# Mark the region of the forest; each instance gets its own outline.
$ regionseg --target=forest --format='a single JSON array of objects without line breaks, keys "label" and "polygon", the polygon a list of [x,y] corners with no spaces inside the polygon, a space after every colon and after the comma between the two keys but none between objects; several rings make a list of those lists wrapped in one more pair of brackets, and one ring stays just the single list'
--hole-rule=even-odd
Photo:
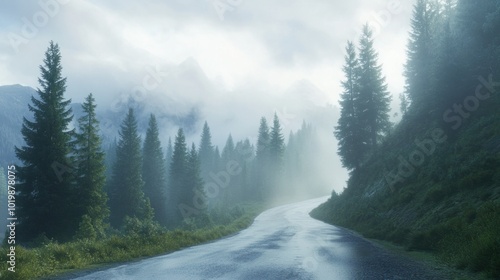
[{"label": "forest", "polygon": [[[324,191],[335,189],[328,200],[297,221],[318,226],[312,234],[289,218],[284,229],[277,226],[273,234],[264,236],[261,251],[247,250],[242,259],[277,256],[281,243],[292,247],[283,254],[308,251],[299,257],[319,260],[312,275],[307,269],[276,272],[313,278],[322,272],[318,264],[323,264],[326,271],[339,263],[348,270],[349,256],[341,256],[333,242],[350,245],[354,256],[360,259],[364,251],[344,240],[355,240],[351,230],[379,244],[392,244],[410,254],[431,258],[431,264],[443,264],[464,273],[462,278],[496,279],[500,277],[500,118],[498,111],[500,79],[500,2],[496,0],[415,0],[403,63],[404,91],[392,93],[380,54],[378,35],[368,23],[359,28],[359,37],[346,42],[342,60],[337,66],[343,80],[333,80],[341,86],[338,95],[340,118],[324,120],[332,125],[328,140],[324,140],[313,123],[303,121],[299,130],[287,131],[278,111],[254,120],[259,130],[248,132],[256,138],[234,139],[229,130],[224,146],[214,144],[210,122],[203,119],[199,125],[201,132],[193,143],[186,134],[192,127],[161,127],[161,117],[152,113],[143,119],[132,105],[119,116],[121,123],[114,141],[104,143],[102,119],[97,112],[100,107],[94,94],[89,93],[78,110],[74,109],[66,87],[73,76],[66,77],[63,70],[66,66],[58,42],[50,41],[39,69],[38,88],[27,106],[29,110],[18,130],[24,141],[13,146],[18,163],[0,167],[0,199],[7,202],[7,228],[1,250],[0,279],[31,279],[56,276],[77,270],[161,255],[229,236],[249,227],[260,213],[274,206],[324,195]],[[337,148],[338,157],[349,176],[344,186],[332,186],[332,170],[326,170],[325,148]],[[296,237],[315,245],[313,253],[290,241]],[[280,60],[294,59],[280,53],[286,46],[279,48],[280,67],[296,66]],[[164,131],[177,130],[177,134],[164,138]],[[287,211],[291,217],[308,207]],[[300,28],[293,20],[286,32]],[[302,51],[314,42],[304,39]],[[399,110],[391,108],[399,96]],[[355,270],[364,273],[366,268],[359,265]],[[236,12],[240,4],[231,6]]]},{"label": "forest", "polygon": [[451,266],[496,278],[500,277],[500,219],[500,129],[498,88],[500,84],[500,8],[497,1],[444,1],[418,0],[414,7],[405,66],[406,90],[401,95],[402,120],[394,125],[387,125],[386,86],[377,61],[377,53],[370,49],[369,31],[365,28],[357,49],[352,42],[346,46],[341,117],[334,133],[339,141],[339,154],[345,167],[350,170],[350,178],[343,193],[333,193],[329,201],[313,211],[312,215],[321,220],[355,230],[367,237],[393,242],[402,246],[407,250],[429,252]]},{"label": "forest", "polygon": [[[109,147],[103,147],[96,110],[97,106],[94,96],[90,93],[81,106],[82,114],[77,119],[69,106],[71,100],[65,98],[66,79],[63,75],[62,58],[58,44],[51,41],[40,69],[39,88],[28,106],[33,116],[25,116],[21,131],[26,145],[14,147],[21,164],[11,166],[15,175],[11,185],[15,188],[15,200],[16,234],[12,244],[7,230],[4,245],[17,245],[17,257],[30,260],[16,276],[21,279],[49,275],[55,271],[85,266],[97,262],[108,262],[161,253],[223,236],[249,225],[258,211],[270,206],[321,193],[329,181],[316,175],[321,163],[318,159],[322,150],[314,127],[304,122],[298,131],[290,133],[286,144],[278,115],[274,114],[271,124],[264,116],[260,121],[257,143],[253,144],[247,139],[235,142],[230,133],[222,150],[213,145],[209,123],[204,123],[199,145],[187,143],[181,126],[173,140],[169,139],[163,152],[158,123],[154,114],[150,115],[144,140],[138,132],[138,121],[132,107],[123,118],[117,138]],[[118,243],[126,244],[123,252],[105,253]],[[47,259],[35,255],[53,255],[54,264],[44,265]],[[2,171],[2,185],[7,182]],[[143,245],[137,244],[141,240],[149,240]],[[6,192],[1,195],[7,201]]]}]

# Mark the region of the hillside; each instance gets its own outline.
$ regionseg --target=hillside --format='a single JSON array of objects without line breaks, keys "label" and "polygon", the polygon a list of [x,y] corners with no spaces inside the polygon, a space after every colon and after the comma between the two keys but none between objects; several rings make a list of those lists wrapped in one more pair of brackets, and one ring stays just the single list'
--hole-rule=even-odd
[{"label": "hillside", "polygon": [[[406,117],[396,129],[371,156],[367,163],[352,173],[346,189],[338,196],[335,192],[328,202],[313,211],[312,216],[321,220],[358,231],[367,237],[391,241],[403,245],[409,250],[423,250],[435,253],[459,268],[469,268],[474,271],[487,271],[496,277],[500,276],[500,115],[497,110],[500,102],[497,90],[489,100],[485,101],[458,129],[454,130],[446,122],[424,122],[416,118]],[[418,157],[424,155],[423,160]]]},{"label": "hillside", "polygon": [[[381,131],[379,139],[369,142],[361,138],[368,130],[360,126],[367,122],[363,117],[364,107],[356,107],[366,88],[355,75],[346,78],[354,87],[344,87],[344,97],[352,97],[342,109],[344,118],[335,133],[343,146],[338,150],[345,166],[351,170],[347,186],[341,194],[333,193],[329,201],[312,211],[312,217],[357,231],[368,237],[390,241],[404,246],[409,250],[429,251],[456,267],[482,273],[498,279],[500,275],[500,115],[498,111],[500,103],[500,37],[498,33],[500,26],[500,6],[498,1],[483,0],[476,3],[461,0],[441,6],[442,2],[420,0],[415,4],[405,66],[406,90],[401,98],[403,119],[390,130]],[[348,59],[355,62],[355,52],[351,50],[351,55],[346,56],[344,71],[350,67]]]}]

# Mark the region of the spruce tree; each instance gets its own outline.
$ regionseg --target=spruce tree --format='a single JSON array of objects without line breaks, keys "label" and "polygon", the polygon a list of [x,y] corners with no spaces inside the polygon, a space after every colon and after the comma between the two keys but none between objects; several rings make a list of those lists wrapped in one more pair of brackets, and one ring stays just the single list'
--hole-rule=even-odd
[{"label": "spruce tree", "polygon": [[484,0],[476,1],[458,0],[456,7],[456,14],[454,22],[456,23],[455,30],[451,30],[457,39],[457,46],[460,52],[460,64],[469,72],[463,78],[472,79],[466,82],[477,83],[477,76],[480,75],[486,76],[492,74],[497,77],[500,75],[500,69],[499,65],[500,61],[500,37],[499,33],[500,23],[500,4],[498,0]]},{"label": "spruce tree", "polygon": [[169,174],[170,166],[172,161],[173,149],[172,141],[170,137],[169,137],[166,151],[165,158],[165,165],[166,171],[165,176],[167,184],[168,187],[169,178]]},{"label": "spruce tree", "polygon": [[411,21],[411,25],[410,38],[407,47],[407,61],[405,65],[405,69],[404,74],[406,78],[406,84],[405,89],[409,101],[414,104],[414,108],[419,108],[423,105],[424,99],[428,98],[429,91],[428,86],[432,76],[433,52],[434,47],[433,42],[433,37],[435,28],[437,12],[428,0],[418,0],[414,7],[413,14]]},{"label": "spruce tree", "polygon": [[186,189],[186,184],[188,173],[187,174],[188,154],[184,133],[182,128],[180,128],[175,139],[174,148],[172,158],[172,162],[170,166],[169,177],[170,181],[169,182],[169,200],[171,216],[171,225],[178,226],[182,221],[181,205],[190,199],[189,197],[189,193]]},{"label": "spruce tree", "polygon": [[133,109],[130,108],[121,126],[116,154],[116,160],[113,170],[113,176],[110,188],[110,205],[111,213],[110,220],[112,225],[116,228],[122,227],[125,217],[136,218],[145,221],[150,220],[153,215],[149,200],[145,197],[143,189],[144,187],[144,182],[142,178],[142,169],[141,140],[137,130],[137,123]]},{"label": "spruce tree", "polygon": [[235,145],[231,134],[230,134],[227,139],[221,155],[222,160],[225,166],[229,160],[234,160],[235,149]]},{"label": "spruce tree", "polygon": [[[104,191],[106,179],[105,174],[105,156],[101,148],[101,139],[99,135],[99,123],[96,117],[96,107],[95,100],[90,93],[81,107],[84,114],[78,121],[79,125],[79,130],[76,134],[74,157],[75,156],[77,190],[80,205],[81,219],[79,232],[80,236],[85,238],[98,237],[104,237],[106,226],[105,221],[109,216],[109,210],[107,206],[107,196]],[[84,228],[84,221],[91,221],[90,225]]]},{"label": "spruce tree", "polygon": [[16,147],[16,155],[23,164],[16,169],[19,182],[17,199],[18,215],[17,237],[19,241],[28,241],[40,235],[59,240],[64,240],[73,236],[77,228],[79,220],[76,202],[74,179],[70,154],[72,150],[72,141],[73,131],[67,128],[73,118],[69,99],[63,99],[66,88],[66,78],[62,78],[61,56],[59,46],[51,41],[44,58],[43,64],[40,68],[41,75],[39,79],[40,88],[36,89],[39,98],[32,97],[31,102],[28,106],[33,115],[32,121],[24,118],[21,132],[25,141],[26,145],[20,148]]},{"label": "spruce tree", "polygon": [[251,164],[253,161],[255,156],[254,153],[255,153],[254,148],[249,139],[247,139],[238,142],[235,147],[235,154],[237,158],[236,160],[241,168],[241,172],[234,177],[235,193],[236,199],[239,201],[246,201],[250,200],[255,199],[255,194],[252,188],[254,178],[252,177],[251,168]]},{"label": "spruce tree", "polygon": [[263,200],[267,194],[269,186],[270,176],[270,162],[270,133],[266,118],[262,117],[260,123],[258,134],[257,144],[256,151],[255,168],[254,169],[256,181],[256,193],[257,199]]},{"label": "spruce tree", "polygon": [[353,169],[359,167],[367,151],[368,143],[367,134],[362,131],[362,127],[360,121],[360,87],[359,83],[360,75],[360,68],[354,44],[348,41],[346,48],[345,63],[343,67],[345,78],[342,82],[343,92],[340,98],[341,115],[335,128],[335,135],[338,140],[338,153],[341,158],[343,166],[349,169]]},{"label": "spruce tree", "polygon": [[[221,162],[222,162],[221,166],[224,170],[228,163],[232,161],[236,160],[235,145],[232,137],[230,133],[227,139],[221,155]],[[221,189],[223,203],[227,206],[233,203],[236,190],[235,181],[233,175],[225,187]]]},{"label": "spruce tree", "polygon": [[182,218],[194,218],[199,226],[207,217],[205,211],[207,204],[207,200],[204,189],[204,182],[201,175],[199,155],[193,142],[187,158],[185,188],[186,196],[180,209]]},{"label": "spruce tree", "polygon": [[[359,59],[360,69],[359,88],[360,92],[358,100],[359,110],[359,119],[362,130],[366,132],[366,137],[371,148],[375,147],[381,137],[387,133],[391,126],[389,119],[390,102],[391,98],[387,90],[387,86],[385,82],[385,78],[382,74],[382,69],[378,62],[378,55],[373,46],[373,34],[367,23],[363,28],[359,49]],[[365,140],[365,134],[360,137]]]},{"label": "spruce tree", "polygon": [[271,129],[270,138],[269,152],[270,166],[270,184],[269,189],[273,194],[280,193],[285,190],[278,189],[282,186],[281,182],[283,173],[283,164],[285,147],[284,138],[279,120],[276,112],[273,119],[273,125]]},{"label": "spruce tree", "polygon": [[163,225],[167,224],[166,210],[165,205],[165,198],[167,185],[166,178],[166,171],[164,159],[160,141],[158,125],[155,116],[151,114],[148,127],[145,138],[143,152],[142,177],[144,181],[144,192],[147,198],[149,198],[151,205],[154,211],[154,219]]},{"label": "spruce tree", "polygon": [[455,39],[451,29],[449,20],[446,20],[441,23],[438,40],[436,38],[436,43],[432,72],[432,77],[429,82],[428,90],[430,94],[425,101],[428,116],[435,118],[440,118],[445,110],[454,103],[462,100],[466,95],[471,93],[466,88],[464,80],[467,79],[457,55]]},{"label": "spruce tree", "polygon": [[211,134],[210,129],[206,121],[203,127],[199,149],[199,156],[201,168],[201,173],[203,178],[208,179],[208,174],[209,176],[210,171],[214,171],[214,146],[212,145]]},{"label": "spruce tree", "polygon": [[257,145],[257,149],[256,153],[257,161],[261,163],[267,162],[269,157],[270,139],[270,134],[269,127],[267,123],[267,120],[263,117],[262,116],[260,123],[258,134]]},{"label": "spruce tree", "polygon": [[284,141],[284,137],[282,133],[282,129],[277,115],[275,112],[273,120],[273,124],[270,135],[270,140],[269,151],[270,161],[275,172],[281,171],[283,160],[284,150],[285,146]]}]

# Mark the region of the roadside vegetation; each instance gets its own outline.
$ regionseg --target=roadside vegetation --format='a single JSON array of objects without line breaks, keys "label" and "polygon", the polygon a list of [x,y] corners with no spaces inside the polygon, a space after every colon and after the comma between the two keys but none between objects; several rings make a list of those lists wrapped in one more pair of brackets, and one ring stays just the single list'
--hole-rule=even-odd
[{"label": "roadside vegetation", "polygon": [[116,233],[102,239],[90,239],[86,238],[64,243],[44,239],[36,240],[31,249],[20,246],[15,247],[17,259],[15,273],[7,273],[6,257],[8,250],[4,247],[0,249],[1,259],[0,269],[1,273],[0,279],[19,280],[46,278],[52,276],[63,275],[72,271],[88,268],[93,268],[108,264],[130,261],[142,258],[165,254],[184,248],[211,241],[236,233],[250,226],[257,215],[263,210],[262,206],[255,204],[247,204],[242,207],[238,207],[216,218],[220,221],[224,221],[224,225],[212,223],[202,228],[192,229],[193,225],[188,223],[178,229],[167,231],[154,224],[148,223],[142,223],[137,220],[129,220],[123,234]]}]

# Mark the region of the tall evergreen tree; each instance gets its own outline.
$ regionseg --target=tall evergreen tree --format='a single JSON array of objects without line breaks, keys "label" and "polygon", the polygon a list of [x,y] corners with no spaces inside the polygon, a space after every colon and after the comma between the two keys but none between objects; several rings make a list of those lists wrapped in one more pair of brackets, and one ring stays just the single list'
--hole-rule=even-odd
[{"label": "tall evergreen tree", "polygon": [[491,74],[496,76],[500,75],[499,59],[500,47],[500,36],[498,31],[500,27],[500,5],[498,0],[483,0],[477,1],[457,0],[455,20],[456,24],[456,30],[452,30],[456,37],[459,41],[458,48],[460,52],[460,58],[461,62],[467,70],[469,75],[474,79],[473,83],[477,83],[475,79],[477,75],[481,75],[485,76]]},{"label": "tall evergreen tree", "polygon": [[271,129],[269,151],[270,167],[269,171],[271,172],[270,177],[270,182],[269,191],[279,194],[284,190],[279,190],[282,185],[283,172],[284,154],[285,148],[284,137],[282,133],[282,129],[277,115],[275,112],[273,120],[273,125]]},{"label": "tall evergreen tree", "polygon": [[251,172],[251,164],[255,157],[255,153],[254,148],[249,139],[245,139],[244,141],[240,141],[236,144],[235,148],[235,152],[238,158],[236,160],[241,167],[241,173],[234,179],[235,183],[238,187],[236,194],[238,201],[246,201],[255,199],[255,195],[254,190],[250,187],[253,185],[254,179]]},{"label": "tall evergreen tree", "polygon": [[428,85],[431,78],[432,72],[433,51],[434,47],[433,42],[433,36],[436,23],[437,12],[435,6],[431,5],[430,0],[418,0],[414,7],[413,14],[411,21],[411,29],[410,36],[407,48],[407,61],[405,65],[405,70],[404,74],[406,78],[406,93],[409,100],[417,107],[423,105],[423,100],[428,96]]},{"label": "tall evergreen tree", "polygon": [[[95,100],[91,94],[89,94],[82,106],[84,115],[78,120],[79,126],[79,130],[76,134],[75,147],[76,179],[78,191],[77,190],[80,205],[80,209],[82,217],[79,233],[81,237],[89,238],[104,237],[106,225],[105,221],[109,216],[109,210],[107,206],[107,196],[104,191],[106,179],[105,174],[105,156],[101,148],[101,140],[99,134],[99,123],[96,117],[96,107]],[[87,220],[92,222],[89,225],[82,224]]]},{"label": "tall evergreen tree", "polygon": [[267,120],[263,117],[262,116],[260,123],[257,142],[257,149],[256,153],[257,161],[261,162],[262,163],[267,162],[269,157],[270,139],[270,132],[269,127],[267,123]]},{"label": "tall evergreen tree", "polygon": [[[235,145],[231,133],[227,139],[221,155],[221,168],[225,169],[228,163],[231,161],[237,160],[236,159]],[[227,185],[221,191],[222,195],[222,199],[225,205],[230,205],[234,203],[234,199],[237,187],[235,183],[234,176],[229,181]]]},{"label": "tall evergreen tree", "polygon": [[282,129],[276,112],[273,119],[273,125],[271,130],[270,137],[269,154],[271,163],[274,170],[276,172],[280,171],[282,166],[285,146],[284,141],[284,137],[282,133]]},{"label": "tall evergreen tree", "polygon": [[220,168],[221,164],[221,154],[220,154],[218,146],[216,146],[214,152],[213,164],[213,168],[216,170]]},{"label": "tall evergreen tree", "polygon": [[343,69],[345,79],[342,83],[343,91],[340,102],[341,111],[341,115],[335,128],[335,135],[338,140],[338,154],[340,155],[343,166],[349,169],[353,169],[359,167],[368,149],[368,143],[367,134],[363,132],[360,120],[360,87],[359,83],[360,75],[360,67],[357,56],[355,47],[352,42],[348,42],[346,48],[345,63]]},{"label": "tall evergreen tree", "polygon": [[467,79],[460,61],[457,55],[455,39],[451,28],[450,19],[444,19],[441,23],[438,37],[435,43],[434,60],[432,64],[432,77],[429,81],[428,91],[430,94],[427,98],[425,104],[431,117],[441,117],[445,108],[458,101],[464,98],[461,96],[469,94],[472,90],[467,90],[464,80]]},{"label": "tall evergreen tree", "polygon": [[169,168],[172,159],[173,151],[173,147],[171,138],[169,137],[168,141],[167,148],[165,156],[166,167]]},{"label": "tall evergreen tree", "polygon": [[181,203],[184,203],[183,207],[181,207],[181,214],[183,218],[193,218],[199,221],[201,217],[206,218],[206,216],[200,214],[203,214],[206,208],[207,198],[204,189],[204,183],[201,174],[200,166],[199,155],[193,142],[193,144],[187,158],[186,171],[186,176],[185,187],[186,195],[185,200]]},{"label": "tall evergreen tree", "polygon": [[141,140],[137,130],[137,123],[133,109],[130,108],[123,122],[119,133],[120,137],[118,142],[116,154],[116,161],[113,170],[113,176],[110,188],[110,202],[111,214],[110,219],[112,226],[119,227],[123,225],[125,217],[136,218],[145,221],[152,219],[153,215],[149,200],[144,196],[144,182],[142,178],[142,169]]},{"label": "tall evergreen tree", "polygon": [[230,160],[234,160],[235,149],[235,145],[231,134],[230,134],[227,139],[221,155],[222,160],[224,163],[225,164]]},{"label": "tall evergreen tree", "polygon": [[166,171],[164,159],[160,141],[158,125],[155,116],[151,114],[148,127],[145,138],[143,152],[142,177],[144,181],[144,192],[147,198],[149,198],[152,207],[154,211],[154,219],[163,225],[167,224],[165,197],[167,185],[166,178]]},{"label": "tall evergreen tree", "polygon": [[378,55],[373,46],[373,34],[367,23],[363,28],[362,35],[360,40],[359,53],[360,75],[359,82],[360,92],[358,100],[359,108],[359,118],[362,129],[367,133],[370,147],[375,147],[380,137],[384,135],[390,128],[391,124],[389,120],[389,114],[391,98],[387,90],[387,86],[385,82],[385,78],[382,74],[382,69],[378,62]]},{"label": "tall evergreen tree", "polygon": [[113,166],[116,160],[117,141],[115,137],[112,142],[110,142],[106,148],[105,155],[105,166],[106,182],[105,188],[106,192],[108,192],[109,184],[110,184],[113,172]]},{"label": "tall evergreen tree", "polygon": [[171,219],[171,225],[178,226],[182,221],[181,205],[189,200],[189,193],[186,189],[187,170],[188,160],[188,153],[184,133],[182,128],[180,128],[175,139],[174,148],[172,158],[172,162],[170,166],[169,176],[170,180],[169,185],[169,202],[170,206],[169,210],[172,216]]},{"label": "tall evergreen tree", "polygon": [[199,157],[201,168],[201,173],[203,178],[207,179],[210,171],[213,171],[214,163],[214,147],[212,144],[211,134],[210,129],[207,122],[205,122],[202,133],[201,138],[199,149]]},{"label": "tall evergreen tree", "polygon": [[255,168],[254,169],[256,181],[256,187],[257,199],[263,199],[267,195],[267,191],[269,187],[270,171],[269,169],[270,165],[269,163],[270,159],[270,140],[271,142],[269,126],[266,119],[262,116],[260,123],[258,134],[257,144],[256,151]]},{"label": "tall evergreen tree", "polygon": [[32,97],[31,102],[28,106],[33,115],[33,122],[24,117],[21,133],[27,145],[20,148],[16,147],[16,154],[23,164],[23,166],[18,167],[19,192],[17,197],[18,217],[17,238],[21,241],[26,241],[43,234],[50,238],[62,240],[72,237],[78,226],[79,218],[76,209],[74,190],[74,177],[71,171],[72,163],[69,156],[72,149],[72,139],[73,131],[68,129],[73,117],[70,105],[71,99],[64,100],[64,94],[66,87],[66,78],[62,78],[61,56],[59,46],[51,41],[44,58],[43,64],[40,68],[41,76],[39,80],[40,87],[37,91],[39,99]]},{"label": "tall evergreen tree", "polygon": [[169,137],[166,151],[165,158],[166,177],[167,184],[169,182],[169,178],[168,180],[170,167],[172,161],[173,149],[172,141],[170,137]]}]

